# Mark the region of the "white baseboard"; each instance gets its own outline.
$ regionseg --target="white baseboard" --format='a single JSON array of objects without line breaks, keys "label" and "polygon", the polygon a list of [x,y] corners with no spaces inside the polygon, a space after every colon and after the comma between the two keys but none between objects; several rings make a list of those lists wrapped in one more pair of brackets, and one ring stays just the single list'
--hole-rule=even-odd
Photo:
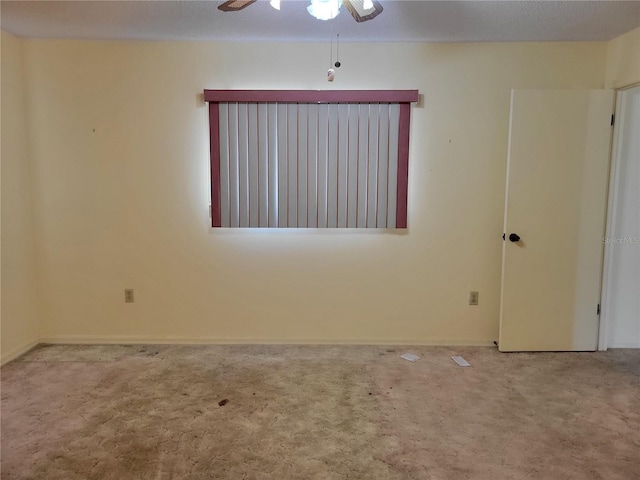
[{"label": "white baseboard", "polygon": [[56,335],[48,337],[42,337],[38,343],[55,344],[159,344],[204,345],[208,344],[215,345],[240,345],[244,344],[267,345],[272,344],[281,345],[395,345],[436,346],[493,346],[493,342],[484,340],[401,340],[391,339],[387,340],[371,339],[358,340],[346,339],[259,339],[243,338],[245,339],[210,337],[192,337],[170,336],[163,337],[128,335],[111,335],[107,336],[89,335]]},{"label": "white baseboard", "polygon": [[636,349],[640,348],[640,344],[637,342],[612,342],[612,344],[607,348],[612,349]]},{"label": "white baseboard", "polygon": [[8,363],[26,353],[36,347],[41,342],[38,340],[27,343],[18,348],[14,349],[7,353],[3,352],[1,358],[0,363],[1,367]]}]

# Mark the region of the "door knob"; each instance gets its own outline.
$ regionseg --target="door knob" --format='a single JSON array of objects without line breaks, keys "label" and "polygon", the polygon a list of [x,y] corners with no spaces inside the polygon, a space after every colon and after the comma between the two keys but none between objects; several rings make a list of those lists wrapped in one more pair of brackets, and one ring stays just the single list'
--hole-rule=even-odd
[{"label": "door knob", "polygon": [[509,236],[509,240],[514,243],[520,241],[520,236],[514,233],[511,233]]}]

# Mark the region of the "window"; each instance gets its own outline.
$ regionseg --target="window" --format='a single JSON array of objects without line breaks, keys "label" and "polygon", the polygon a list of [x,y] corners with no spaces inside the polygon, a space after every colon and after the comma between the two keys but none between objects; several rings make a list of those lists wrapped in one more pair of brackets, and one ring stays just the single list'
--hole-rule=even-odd
[{"label": "window", "polygon": [[410,103],[418,100],[418,91],[269,91],[205,90],[205,100],[209,102],[211,159],[212,227],[315,228],[406,228],[409,142]]}]

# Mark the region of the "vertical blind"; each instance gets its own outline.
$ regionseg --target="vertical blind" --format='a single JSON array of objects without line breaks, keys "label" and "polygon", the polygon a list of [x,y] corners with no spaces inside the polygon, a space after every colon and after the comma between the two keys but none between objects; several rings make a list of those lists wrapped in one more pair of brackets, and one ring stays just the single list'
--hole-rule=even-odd
[{"label": "vertical blind", "polygon": [[[212,209],[216,213],[213,226],[226,227],[302,228],[400,228],[397,217],[399,190],[399,155],[409,150],[401,145],[401,102],[341,102],[331,103],[280,101],[217,101],[211,118],[212,151]],[[406,213],[406,179],[404,189]]]}]

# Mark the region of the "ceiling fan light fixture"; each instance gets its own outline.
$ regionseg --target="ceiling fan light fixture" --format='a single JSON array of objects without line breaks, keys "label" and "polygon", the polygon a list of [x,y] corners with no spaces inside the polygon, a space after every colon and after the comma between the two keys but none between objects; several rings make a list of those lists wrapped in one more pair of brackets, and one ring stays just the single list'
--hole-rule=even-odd
[{"label": "ceiling fan light fixture", "polygon": [[379,1],[375,0],[344,0],[344,4],[351,14],[357,22],[362,22],[370,20],[374,18],[382,12],[383,8]]},{"label": "ceiling fan light fixture", "polygon": [[329,20],[335,18],[339,14],[339,10],[342,5],[342,0],[311,0],[311,4],[307,7],[308,13],[317,19],[322,20]]},{"label": "ceiling fan light fixture", "polygon": [[270,6],[277,10],[280,10],[280,0],[270,0]]}]

